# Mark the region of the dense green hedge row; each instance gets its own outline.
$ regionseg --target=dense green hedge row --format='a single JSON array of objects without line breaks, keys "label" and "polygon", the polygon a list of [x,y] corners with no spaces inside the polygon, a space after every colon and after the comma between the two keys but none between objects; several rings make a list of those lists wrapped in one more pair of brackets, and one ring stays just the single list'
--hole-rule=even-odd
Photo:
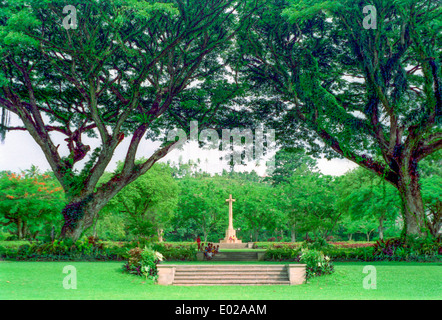
[{"label": "dense green hedge row", "polygon": [[385,241],[378,241],[370,245],[358,246],[351,246],[333,245],[325,243],[304,243],[300,245],[283,244],[273,245],[266,250],[265,260],[277,260],[281,261],[286,260],[299,261],[302,248],[309,248],[319,250],[333,261],[433,261],[442,261],[442,243],[441,239],[427,238],[429,239],[412,239],[393,238]]},{"label": "dense green hedge row", "polygon": [[[73,243],[69,241],[58,241],[42,243],[41,242],[8,244],[4,242],[0,246],[0,259],[50,261],[75,260],[112,260],[119,261],[128,259],[130,250],[136,247],[143,248],[152,244],[152,249],[161,253],[166,261],[174,261],[178,260],[192,261],[196,260],[197,247],[195,243],[152,243],[140,241],[134,242],[105,242],[89,237]],[[254,247],[266,248],[264,260],[287,261],[299,261],[302,248],[312,249],[321,251],[333,261],[442,261],[442,239],[407,239],[393,238],[386,241],[379,241],[375,243],[353,244],[344,243],[336,244],[329,244],[321,239],[314,242],[295,243],[259,244]]]},{"label": "dense green hedge row", "polygon": [[[47,242],[21,243],[18,245],[0,245],[0,258],[4,259],[21,260],[48,261],[63,261],[67,260],[86,261],[103,261],[112,260],[116,261],[127,260],[129,256],[129,250],[138,247],[142,248],[150,243],[141,241],[129,242],[105,242],[89,237],[78,241],[74,243],[68,240],[56,240],[52,242]],[[153,249],[159,252],[164,256],[165,260],[196,260],[196,244],[188,243],[177,244],[155,243]]]},{"label": "dense green hedge row", "polygon": [[162,254],[165,260],[170,261],[177,260],[181,260],[192,261],[196,260],[197,249],[197,245],[192,243],[186,244],[179,244],[155,243],[152,248]]}]

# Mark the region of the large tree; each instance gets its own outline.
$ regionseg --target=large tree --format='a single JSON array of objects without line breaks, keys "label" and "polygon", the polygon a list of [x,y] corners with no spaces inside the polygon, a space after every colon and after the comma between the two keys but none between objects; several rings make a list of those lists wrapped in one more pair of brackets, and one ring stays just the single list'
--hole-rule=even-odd
[{"label": "large tree", "polygon": [[[0,83],[1,135],[10,130],[26,130],[40,147],[66,194],[69,203],[63,210],[64,223],[61,236],[76,240],[91,225],[98,212],[124,187],[145,173],[176,145],[175,141],[162,144],[147,160],[139,164],[134,161],[143,137],[157,137],[167,128],[181,126],[188,133],[190,120],[198,120],[201,126],[210,123],[217,111],[236,94],[238,86],[224,80],[226,71],[223,53],[253,7],[248,1],[218,0],[171,0],[157,1],[149,0],[75,1],[53,0],[5,0],[0,3]],[[96,186],[113,157],[115,150],[124,137],[130,139],[122,170],[113,176],[107,183]],[[83,142],[85,136],[97,138],[100,146],[93,150]],[[8,121],[9,113],[17,115],[23,123],[12,126]],[[81,160],[88,160],[80,171],[78,165]],[[64,137],[62,143],[56,142],[58,137]]]},{"label": "large tree", "polygon": [[236,63],[256,94],[253,105],[262,120],[266,114],[270,126],[277,130],[278,141],[288,147],[299,146],[308,141],[311,151],[324,152],[328,157],[344,157],[380,176],[397,189],[401,198],[406,233],[421,235],[428,231],[421,192],[418,167],[421,160],[442,148],[442,133],[440,124],[442,112],[442,9],[439,1],[406,0],[393,2],[384,0],[364,1],[343,0],[333,1],[294,1],[275,0],[267,2],[254,16],[253,26],[246,31],[239,42],[239,58]]}]

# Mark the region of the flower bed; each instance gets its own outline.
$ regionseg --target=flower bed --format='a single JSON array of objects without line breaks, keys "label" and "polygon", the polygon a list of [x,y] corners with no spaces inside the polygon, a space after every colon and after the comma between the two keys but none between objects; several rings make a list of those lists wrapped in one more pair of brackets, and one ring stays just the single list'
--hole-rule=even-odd
[{"label": "flower bed", "polygon": [[374,243],[356,243],[338,242],[330,242],[332,243],[328,243],[331,245],[344,248],[357,248],[368,247],[372,247],[376,244]]}]

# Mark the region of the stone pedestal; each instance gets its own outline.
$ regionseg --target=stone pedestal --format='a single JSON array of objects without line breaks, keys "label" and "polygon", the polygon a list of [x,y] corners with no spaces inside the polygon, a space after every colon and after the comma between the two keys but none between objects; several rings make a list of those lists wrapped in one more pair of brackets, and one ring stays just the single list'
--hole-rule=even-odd
[{"label": "stone pedestal", "polygon": [[221,242],[219,243],[242,243],[242,240],[237,239],[236,236],[236,230],[230,228],[226,230],[226,235],[224,239],[219,241]]}]

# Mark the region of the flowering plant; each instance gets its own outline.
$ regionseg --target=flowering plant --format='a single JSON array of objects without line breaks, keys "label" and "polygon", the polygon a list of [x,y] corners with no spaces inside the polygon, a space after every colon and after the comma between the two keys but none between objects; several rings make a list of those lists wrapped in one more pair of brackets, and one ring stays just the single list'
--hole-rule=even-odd
[{"label": "flowering plant", "polygon": [[329,257],[324,255],[321,251],[303,248],[301,251],[300,262],[306,264],[306,279],[313,277],[322,275],[326,274],[330,274],[334,272],[334,267],[332,262],[331,262]]},{"label": "flowering plant", "polygon": [[124,266],[125,270],[130,273],[135,274],[146,277],[146,279],[151,279],[155,280],[158,276],[157,264],[165,259],[160,252],[155,251],[151,248],[145,247],[144,249],[136,248],[129,250],[129,258],[128,262]]}]

